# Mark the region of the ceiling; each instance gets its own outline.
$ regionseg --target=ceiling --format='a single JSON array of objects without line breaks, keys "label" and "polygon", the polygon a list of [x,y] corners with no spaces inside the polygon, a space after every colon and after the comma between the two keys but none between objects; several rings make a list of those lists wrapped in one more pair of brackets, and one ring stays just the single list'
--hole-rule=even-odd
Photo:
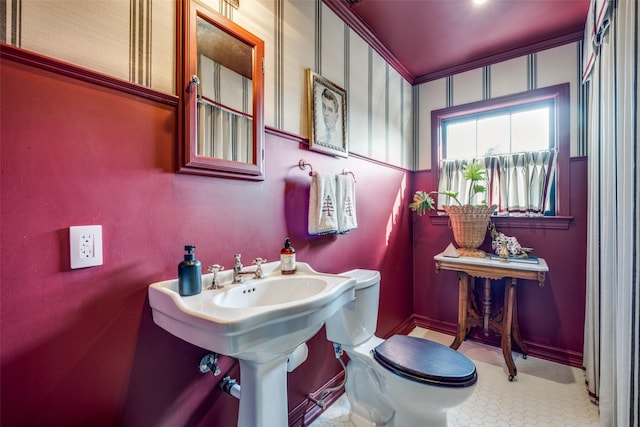
[{"label": "ceiling", "polygon": [[578,40],[582,38],[590,0],[488,0],[483,4],[475,5],[472,0],[323,0],[327,5],[369,42],[376,38],[377,50],[410,82],[417,83],[431,80],[492,63]]}]

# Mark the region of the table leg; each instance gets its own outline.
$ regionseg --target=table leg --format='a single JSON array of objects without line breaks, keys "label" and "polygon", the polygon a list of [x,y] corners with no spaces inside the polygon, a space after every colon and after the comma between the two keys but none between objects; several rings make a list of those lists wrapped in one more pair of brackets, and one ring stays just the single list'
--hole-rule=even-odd
[{"label": "table leg", "polygon": [[523,358],[526,359],[528,354],[528,348],[521,338],[519,329],[518,318],[518,313],[517,290],[514,285],[514,289],[513,296],[514,294],[513,309],[513,314],[512,331],[513,339],[518,346],[522,352]]},{"label": "table leg", "polygon": [[483,323],[484,335],[487,336],[489,335],[489,324],[491,316],[491,280],[485,277],[484,286],[483,309]]},{"label": "table leg", "polygon": [[450,347],[457,350],[464,340],[467,332],[467,321],[468,287],[469,277],[467,273],[462,272],[458,272],[459,286],[458,322],[456,337]]},{"label": "table leg", "polygon": [[515,297],[515,287],[518,279],[512,278],[511,281],[505,284],[505,294],[504,309],[505,317],[503,318],[502,327],[503,329],[501,346],[503,351],[503,355],[509,371],[509,381],[512,381],[517,374],[517,369],[513,360],[511,344],[511,337],[513,317],[513,309]]}]

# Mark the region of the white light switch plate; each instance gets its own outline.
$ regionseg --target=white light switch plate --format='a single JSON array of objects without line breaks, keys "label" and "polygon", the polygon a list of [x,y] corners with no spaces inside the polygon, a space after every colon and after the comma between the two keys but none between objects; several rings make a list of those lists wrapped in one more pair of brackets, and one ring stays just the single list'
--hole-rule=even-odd
[{"label": "white light switch plate", "polygon": [[102,225],[91,225],[89,226],[73,226],[69,228],[70,238],[70,260],[71,268],[74,269],[102,265],[103,263],[102,238]]}]

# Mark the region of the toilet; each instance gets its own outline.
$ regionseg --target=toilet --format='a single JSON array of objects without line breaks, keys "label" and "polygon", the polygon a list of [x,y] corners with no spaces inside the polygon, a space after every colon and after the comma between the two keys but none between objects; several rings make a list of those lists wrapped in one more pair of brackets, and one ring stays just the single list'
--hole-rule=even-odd
[{"label": "toilet", "polygon": [[356,279],[355,300],[344,306],[325,322],[327,340],[341,346],[350,359],[347,365],[345,391],[351,407],[350,420],[355,427],[387,426],[392,427],[447,427],[447,411],[465,402],[473,393],[477,379],[476,368],[472,361],[462,354],[441,344],[415,337],[396,335],[384,340],[375,336],[379,299],[380,275],[378,271],[357,269],[340,274]]}]

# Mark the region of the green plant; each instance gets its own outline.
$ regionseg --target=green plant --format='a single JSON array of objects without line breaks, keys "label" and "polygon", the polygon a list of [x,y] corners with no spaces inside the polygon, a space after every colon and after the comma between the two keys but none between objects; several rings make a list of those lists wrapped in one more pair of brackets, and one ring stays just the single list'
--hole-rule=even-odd
[{"label": "green plant", "polygon": [[[442,192],[434,191],[427,193],[421,190],[417,190],[413,197],[413,202],[408,205],[410,209],[417,212],[419,216],[423,216],[426,211],[436,209],[435,200],[431,196],[431,194],[442,194],[450,197],[454,199],[458,205],[463,206],[458,197],[458,192],[452,191],[446,191]],[[481,182],[485,181],[485,176],[486,172],[479,163],[474,162],[463,167],[463,175],[464,179],[470,182],[468,198],[470,204],[477,193],[485,192],[486,188]],[[480,204],[487,204],[484,199]]]}]

